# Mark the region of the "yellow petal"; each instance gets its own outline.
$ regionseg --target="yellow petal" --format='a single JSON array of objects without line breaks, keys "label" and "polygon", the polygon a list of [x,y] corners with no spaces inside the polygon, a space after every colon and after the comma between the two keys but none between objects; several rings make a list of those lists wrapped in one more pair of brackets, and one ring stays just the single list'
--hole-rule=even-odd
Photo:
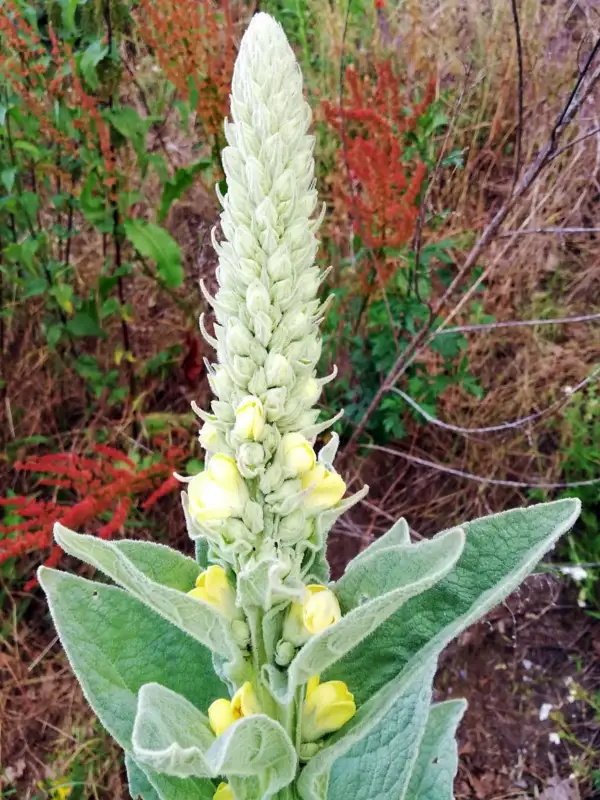
[{"label": "yellow petal", "polygon": [[313,469],[316,463],[316,457],[313,448],[306,438],[302,434],[293,432],[283,435],[281,443],[285,467],[291,472],[301,475]]},{"label": "yellow petal", "polygon": [[340,620],[342,615],[338,600],[334,593],[326,587],[314,585],[308,585],[309,595],[303,605],[303,622],[305,627],[311,634],[315,635],[320,633]]},{"label": "yellow petal", "polygon": [[232,790],[228,784],[222,781],[217,788],[216,792],[213,796],[213,800],[236,800]]},{"label": "yellow petal", "polygon": [[231,702],[233,714],[238,718],[250,716],[261,712],[260,706],[252,685],[249,681],[246,681],[234,695]]},{"label": "yellow petal", "polygon": [[221,698],[214,701],[210,706],[208,710],[208,714],[210,726],[216,736],[222,735],[236,720],[232,708],[232,703],[227,699]]},{"label": "yellow petal", "polygon": [[327,470],[322,464],[317,464],[313,469],[305,473],[301,477],[302,488],[310,490],[305,500],[305,507],[316,510],[322,510],[336,505],[343,497],[345,493],[346,486],[340,475],[332,471]]}]

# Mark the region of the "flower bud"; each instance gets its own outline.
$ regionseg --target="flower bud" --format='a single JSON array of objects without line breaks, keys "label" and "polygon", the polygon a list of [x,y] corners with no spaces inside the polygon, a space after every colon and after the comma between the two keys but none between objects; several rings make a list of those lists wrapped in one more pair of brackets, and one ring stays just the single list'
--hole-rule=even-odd
[{"label": "flower bud", "polygon": [[216,736],[220,736],[235,722],[243,717],[259,714],[261,710],[251,683],[248,681],[241,686],[230,701],[224,698],[217,699],[210,706],[208,710],[209,724]]},{"label": "flower bud", "polygon": [[349,691],[346,684],[341,681],[327,681],[321,685],[319,676],[315,676],[307,684],[306,695],[302,712],[301,731],[302,739],[306,742],[313,742],[330,733],[337,731],[347,723],[356,713],[356,707],[353,696]]},{"label": "flower bud", "polygon": [[331,507],[335,505],[343,498],[346,488],[344,481],[338,473],[328,470],[321,464],[317,464],[315,467],[301,476],[301,481],[303,489],[308,489],[309,491],[305,500],[305,507],[317,511],[323,510]]},{"label": "flower bud", "polygon": [[228,456],[219,453],[211,458],[207,469],[192,478],[188,485],[189,509],[191,515],[197,522],[206,524],[223,521],[233,515],[241,516],[248,497],[248,491],[245,483],[238,470],[234,460]]},{"label": "flower bud", "polygon": [[226,333],[226,342],[228,350],[233,354],[244,356],[250,355],[251,349],[254,342],[254,338],[248,329],[236,318],[231,318]]},{"label": "flower bud", "polygon": [[234,385],[226,370],[221,366],[216,366],[213,374],[208,373],[208,381],[213,392],[221,399],[227,399],[234,387]]},{"label": "flower bud", "polygon": [[284,435],[281,442],[283,461],[286,470],[292,475],[301,475],[313,469],[316,464],[316,457],[312,446],[302,434],[292,432]]},{"label": "flower bud", "polygon": [[284,544],[292,546],[303,540],[307,539],[308,527],[305,514],[301,507],[291,513],[280,519],[277,531],[279,540]]},{"label": "flower bud", "polygon": [[231,788],[226,782],[221,782],[217,788],[216,792],[213,796],[213,800],[235,800],[235,797]]},{"label": "flower bud", "polygon": [[318,585],[308,585],[307,588],[309,595],[303,606],[303,622],[305,627],[311,634],[316,635],[330,627],[339,621],[342,615],[338,600],[334,593],[328,588]]},{"label": "flower bud", "polygon": [[264,466],[265,458],[265,452],[263,446],[255,442],[246,442],[238,448],[237,464],[241,474],[246,478],[251,479],[257,476]]},{"label": "flower bud", "polygon": [[265,373],[268,387],[282,387],[289,388],[292,384],[294,380],[294,372],[288,360],[282,355],[278,353],[270,352],[265,363]]},{"label": "flower bud", "polygon": [[205,422],[200,431],[198,438],[201,445],[205,451],[211,452],[215,452],[223,446],[224,440],[218,429],[211,422]]},{"label": "flower bud", "polygon": [[294,388],[293,395],[296,398],[301,402],[304,407],[311,408],[315,405],[318,400],[321,393],[321,387],[315,377],[309,376],[298,382]]},{"label": "flower bud", "polygon": [[230,618],[239,617],[241,613],[236,606],[236,594],[227,577],[225,570],[220,565],[212,565],[200,574],[196,580],[194,588],[187,595],[197,598],[214,607],[223,615]]},{"label": "flower bud", "polygon": [[278,665],[282,667],[286,667],[290,664],[294,657],[296,649],[292,643],[282,639],[277,643],[275,654],[275,660]]},{"label": "flower bud", "polygon": [[287,390],[282,387],[269,389],[265,394],[265,400],[264,405],[267,418],[270,422],[276,421],[280,417],[283,412],[287,395]]},{"label": "flower bud", "polygon": [[248,383],[248,391],[255,396],[261,396],[268,390],[267,381],[264,367],[259,367],[261,368],[255,369]]},{"label": "flower bud", "polygon": [[235,640],[239,647],[243,649],[247,647],[250,641],[250,630],[248,624],[242,620],[234,620],[232,623],[232,633]]},{"label": "flower bud", "polygon": [[288,610],[283,630],[283,638],[297,646],[301,646],[313,635],[320,633],[341,619],[341,611],[336,597],[331,590],[323,586],[317,585],[308,585],[302,602],[292,602]]},{"label": "flower bud", "polygon": [[235,411],[235,419],[234,434],[242,439],[258,440],[262,434],[265,424],[265,413],[262,403],[258,397],[250,395],[242,399]]}]

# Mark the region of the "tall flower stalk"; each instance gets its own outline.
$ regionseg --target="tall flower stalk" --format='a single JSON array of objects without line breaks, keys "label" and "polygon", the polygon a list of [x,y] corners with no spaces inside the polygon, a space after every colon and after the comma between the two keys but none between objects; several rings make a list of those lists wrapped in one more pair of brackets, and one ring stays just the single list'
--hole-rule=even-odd
[{"label": "tall flower stalk", "polygon": [[326,308],[316,297],[324,275],[315,265],[318,223],[310,110],[303,98],[301,73],[281,27],[267,14],[257,14],[243,38],[235,67],[223,162],[228,182],[220,223],[225,239],[214,243],[219,255],[217,296],[208,297],[217,318],[212,336],[201,319],[202,331],[217,353],[208,378],[216,397],[209,411],[195,409],[204,422],[199,437],[207,457],[204,471],[186,481],[183,503],[189,534],[196,543],[196,560],[150,542],[107,542],[56,526],[55,539],[67,552],[102,570],[120,589],[41,567],[38,576],[70,662],[100,720],[124,748],[131,796],[149,800],[347,800],[348,793],[371,800],[449,800],[457,764],[454,732],[466,705],[461,700],[431,705],[432,683],[438,655],[447,642],[510,593],[579,514],[578,500],[567,500],[488,517],[440,533],[431,540],[412,544],[404,519],[350,563],[341,579],[331,584],[325,553],[327,534],[337,517],[366,493],[367,487],[351,497],[332,464],[339,441],[334,433],[316,455],[314,441],[334,420],[318,423],[317,401],[325,379],[315,373],[320,353],[319,322]]}]

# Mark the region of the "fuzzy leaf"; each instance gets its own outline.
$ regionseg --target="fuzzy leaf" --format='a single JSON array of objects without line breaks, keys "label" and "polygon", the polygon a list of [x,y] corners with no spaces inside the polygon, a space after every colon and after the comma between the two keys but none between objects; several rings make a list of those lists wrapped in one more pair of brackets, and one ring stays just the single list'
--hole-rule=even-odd
[{"label": "fuzzy leaf", "polygon": [[125,762],[129,791],[133,800],[162,800],[150,782],[146,774],[136,762],[130,753],[126,753],[125,758]]},{"label": "fuzzy leaf", "polygon": [[141,763],[159,772],[183,778],[191,777],[212,778],[223,774],[240,778],[257,777],[260,781],[262,794],[267,797],[289,784],[295,775],[297,761],[294,747],[279,723],[261,714],[243,718],[236,722],[219,737],[214,736],[204,715],[184,698],[158,684],[148,684],[140,689],[137,714],[132,738],[134,756]]},{"label": "fuzzy leaf", "polygon": [[96,583],[42,566],[38,572],[39,581],[47,596],[52,617],[71,665],[88,701],[107,730],[125,750],[131,751],[131,739],[137,704],[137,694],[142,684],[157,681],[182,695],[198,707],[207,708],[212,701],[227,694],[227,688],[213,672],[210,651],[121,589]]},{"label": "fuzzy leaf", "polygon": [[289,666],[287,694],[279,700],[289,703],[297,686],[307,682],[313,675],[322,673],[359,644],[408,600],[430,588],[452,569],[461,555],[465,538],[462,529],[453,529],[431,541],[374,550],[352,563],[347,571],[334,588],[343,612],[341,620],[306,643]]},{"label": "fuzzy leaf", "polygon": [[354,800],[387,800],[391,798],[403,798],[419,751],[419,745],[426,727],[431,698],[431,672],[427,671],[423,680],[416,680],[413,690],[400,696],[390,708],[385,716],[369,735],[356,743],[340,758],[334,762],[330,775],[326,800],[345,800],[350,793]]},{"label": "fuzzy leaf", "polygon": [[128,752],[125,759],[130,795],[136,800],[140,797],[144,800],[212,800],[216,789],[215,784],[209,780],[193,778],[182,779],[154,772],[148,768],[142,768]]},{"label": "fuzzy leaf", "polygon": [[201,570],[194,560],[165,545],[151,542],[124,539],[113,542],[114,546],[126,556],[132,564],[149,579],[169,588],[184,592],[189,591],[193,586]]},{"label": "fuzzy leaf", "polygon": [[[168,556],[168,548],[156,551],[157,559],[152,567],[146,566],[144,572],[127,556],[127,546],[121,547],[115,543],[76,533],[57,523],[55,527],[55,539],[66,552],[100,569],[113,580],[174,625],[210,649],[235,661],[241,658],[240,652],[231,635],[229,621],[212,606],[188,595],[184,592],[156,582],[147,577],[149,569],[156,575],[160,570],[159,561],[161,556],[165,557],[168,572],[179,559]],[[185,575],[191,574],[191,566],[185,565]]]},{"label": "fuzzy leaf", "polygon": [[331,674],[324,674],[323,679],[345,680],[360,706],[390,682],[405,680],[420,663],[436,657],[449,641],[499,603],[514,590],[562,534],[573,525],[580,511],[580,502],[575,499],[566,499],[521,510],[510,511],[465,523],[466,541],[461,557],[452,571],[431,589],[407,602],[370,636],[337,663]]},{"label": "fuzzy leaf", "polygon": [[336,734],[331,737],[327,746],[309,761],[297,780],[301,800],[339,800],[350,796],[355,800],[384,800],[401,797],[400,790],[408,780],[426,722],[435,667],[435,661],[424,665],[397,693],[383,692],[358,709],[356,716]]},{"label": "fuzzy leaf", "polygon": [[417,759],[413,768],[405,798],[405,800],[452,800],[454,779],[458,768],[458,754],[455,736],[457,727],[467,707],[466,700],[459,699],[433,705],[430,709],[424,734],[421,740]]},{"label": "fuzzy leaf", "polygon": [[401,545],[407,545],[411,544],[409,526],[404,518],[399,518],[390,529],[355,557],[351,563],[352,565],[356,565],[362,558],[384,549]]}]

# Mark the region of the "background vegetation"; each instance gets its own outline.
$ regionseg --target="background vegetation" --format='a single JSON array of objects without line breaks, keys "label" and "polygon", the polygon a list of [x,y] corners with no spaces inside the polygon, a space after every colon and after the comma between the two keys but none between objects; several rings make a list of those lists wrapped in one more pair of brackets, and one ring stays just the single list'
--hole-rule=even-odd
[{"label": "background vegetation", "polygon": [[[268,0],[259,6],[281,20],[301,62],[314,115],[318,186],[326,206],[319,263],[329,268],[322,292],[333,300],[324,330],[322,372],[340,371],[323,395],[324,414],[343,408],[343,467],[350,483],[369,482],[372,493],[332,534],[331,558],[338,572],[350,556],[403,514],[418,538],[467,518],[549,497],[580,496],[585,506],[580,524],[537,582],[451,652],[439,676],[439,693],[468,692],[472,709],[465,723],[457,797],[529,797],[575,778],[569,798],[600,790],[597,645],[600,565],[599,330],[600,311],[599,168],[600,17],[591,0],[518,0],[490,3],[479,0]],[[173,473],[202,469],[190,401],[210,402],[203,359],[212,355],[198,331],[197,318],[206,307],[198,281],[214,289],[215,258],[210,237],[219,215],[214,186],[225,192],[220,159],[230,80],[239,40],[256,4],[239,0],[0,0],[0,408],[3,459],[0,463],[0,674],[0,797],[124,798],[120,756],[92,718],[57,647],[33,576],[38,563],[69,565],[51,539],[53,522],[102,536],[152,537],[189,551]]]}]

